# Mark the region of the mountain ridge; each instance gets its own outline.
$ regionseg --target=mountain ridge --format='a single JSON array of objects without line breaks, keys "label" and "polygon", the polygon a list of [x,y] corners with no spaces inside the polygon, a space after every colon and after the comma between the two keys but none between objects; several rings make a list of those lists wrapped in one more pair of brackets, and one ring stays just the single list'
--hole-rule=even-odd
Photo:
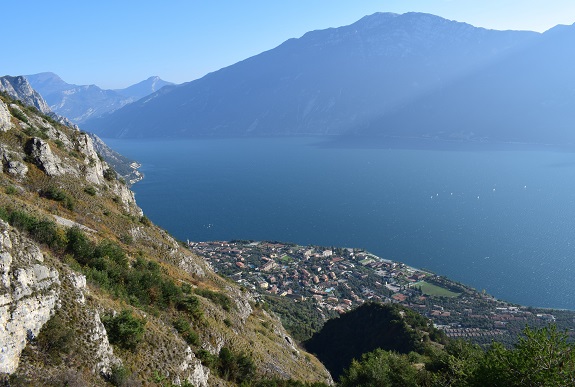
[{"label": "mountain ridge", "polygon": [[415,97],[444,86],[453,80],[504,56],[539,37],[539,33],[520,31],[497,31],[484,29],[426,14],[411,13],[402,15],[374,14],[348,26],[309,32],[298,39],[290,39],[275,48],[174,88],[166,93],[153,95],[149,98],[127,106],[102,119],[86,121],[86,127],[104,137],[142,137],[290,135],[322,135],[352,133],[366,124],[390,112]]},{"label": "mountain ridge", "polygon": [[106,90],[94,85],[82,85],[68,84],[56,74],[51,72],[46,72],[25,76],[31,84],[46,100],[52,110],[61,115],[69,118],[72,122],[79,124],[91,118],[107,114],[125,105],[135,101],[166,86],[170,86],[174,83],[167,82],[156,76],[152,76],[138,83],[122,89]]}]

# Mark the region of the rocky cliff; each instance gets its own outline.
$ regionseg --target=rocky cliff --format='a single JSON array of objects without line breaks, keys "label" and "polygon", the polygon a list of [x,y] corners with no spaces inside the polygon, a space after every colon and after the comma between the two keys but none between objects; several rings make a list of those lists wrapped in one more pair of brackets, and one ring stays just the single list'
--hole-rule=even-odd
[{"label": "rocky cliff", "polygon": [[216,275],[206,263],[147,219],[135,202],[133,194],[108,165],[98,157],[91,138],[79,130],[62,125],[2,92],[0,96],[0,323],[0,381],[16,385],[164,385],[222,386],[238,384],[245,380],[286,379],[331,382],[329,374],[315,358],[296,346],[277,318],[269,314],[247,291]]},{"label": "rocky cliff", "polygon": [[64,125],[77,128],[70,120],[53,112],[40,94],[35,90],[32,87],[25,77],[21,76],[4,76],[0,78],[0,91],[7,93],[11,97],[22,102],[24,105],[36,108],[39,112],[44,114]]},{"label": "rocky cliff", "polygon": [[[36,109],[41,113],[47,116],[52,120],[74,129],[79,130],[79,128],[67,118],[53,112],[43,98],[31,85],[25,77],[21,76],[14,77],[8,76],[0,77],[0,91],[5,93],[12,98],[20,102],[21,107],[17,104],[13,104],[10,108],[18,114],[26,116],[23,109],[32,107]],[[91,141],[95,151],[89,155],[89,158],[94,159],[101,157],[117,171],[123,179],[132,184],[142,179],[143,175],[138,170],[140,165],[136,162],[125,157],[119,154],[107,146],[103,141],[93,134],[89,134],[90,138],[86,138],[82,141],[86,142]],[[10,125],[9,111],[6,106],[0,106],[0,130],[4,131],[9,129]],[[85,151],[90,152],[86,146],[83,146]],[[91,179],[94,180],[96,175],[92,175]],[[25,125],[27,118],[23,118]],[[46,126],[41,123],[39,125],[43,127]]]}]

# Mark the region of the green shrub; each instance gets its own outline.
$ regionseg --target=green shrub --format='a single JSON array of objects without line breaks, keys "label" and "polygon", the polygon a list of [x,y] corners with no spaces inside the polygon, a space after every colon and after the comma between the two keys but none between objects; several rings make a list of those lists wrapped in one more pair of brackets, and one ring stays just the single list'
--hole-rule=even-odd
[{"label": "green shrub", "polygon": [[131,311],[127,310],[123,310],[120,314],[114,317],[110,316],[105,316],[102,318],[102,322],[106,328],[110,342],[123,348],[134,351],[142,338],[145,330],[145,320],[133,316]]},{"label": "green shrub", "polygon": [[182,336],[187,343],[191,345],[198,346],[200,342],[198,334],[192,328],[189,322],[183,317],[180,317],[172,323],[174,327]]},{"label": "green shrub", "polygon": [[129,234],[121,234],[119,238],[121,242],[127,245],[132,245],[134,241],[134,238]]},{"label": "green shrub", "polygon": [[104,169],[103,175],[106,180],[111,181],[115,180],[117,177],[117,173],[110,167],[105,170]]},{"label": "green shrub", "polygon": [[11,185],[10,185],[5,188],[5,193],[9,195],[14,195],[19,193],[17,192],[19,192],[17,188]]},{"label": "green shrub", "polygon": [[95,188],[91,186],[84,188],[84,192],[91,196],[95,196],[97,192]]},{"label": "green shrub", "polygon": [[411,365],[406,355],[399,354],[389,351],[385,351],[381,349],[362,355],[361,361],[353,360],[350,366],[341,377],[339,385],[343,387],[368,386],[411,386],[415,387],[419,385],[418,380],[419,373],[417,369]]},{"label": "green shrub", "polygon": [[8,211],[5,207],[0,207],[0,219],[5,220],[3,221],[9,222],[10,216],[9,212]]},{"label": "green shrub", "polygon": [[100,258],[105,258],[115,263],[124,268],[128,268],[128,259],[123,249],[117,244],[111,241],[107,240],[102,240],[96,247],[94,251],[94,256]]},{"label": "green shrub", "polygon": [[139,220],[141,224],[143,224],[145,226],[150,226],[152,224],[150,220],[144,215],[142,216],[141,216]]},{"label": "green shrub", "polygon": [[74,332],[72,328],[69,327],[58,313],[43,326],[36,340],[39,349],[54,363],[59,364],[60,362],[61,355],[69,352],[71,347],[70,345],[74,336]]},{"label": "green shrub", "polygon": [[59,250],[65,248],[67,244],[67,240],[66,235],[52,220],[40,220],[34,223],[29,231],[34,240],[47,245],[52,248]]},{"label": "green shrub", "polygon": [[197,294],[210,300],[216,304],[220,306],[226,311],[230,311],[232,306],[232,302],[230,298],[226,295],[222,293],[217,292],[206,289],[199,289],[199,288],[195,290],[196,294]]},{"label": "green shrub", "polygon": [[95,248],[94,244],[90,241],[82,230],[78,227],[72,227],[67,230],[66,234],[68,243],[67,244],[66,251],[73,255],[76,260],[81,264],[88,264],[93,257]]},{"label": "green shrub", "polygon": [[197,297],[193,295],[185,295],[180,298],[175,306],[180,310],[187,312],[189,316],[196,320],[200,320],[203,316],[203,313],[201,309],[201,305]]},{"label": "green shrub", "polygon": [[35,217],[23,211],[12,211],[9,216],[9,223],[14,227],[21,230],[28,231],[32,229],[35,225],[37,221]]},{"label": "green shrub", "polygon": [[68,193],[61,189],[53,186],[45,190],[41,191],[41,196],[51,200],[57,201],[62,203],[67,209],[72,210],[74,209],[74,201],[72,197]]},{"label": "green shrub", "polygon": [[199,358],[202,364],[203,365],[207,367],[211,370],[217,371],[218,363],[218,356],[214,355],[203,349],[200,349],[195,355]]},{"label": "green shrub", "polygon": [[124,386],[129,377],[129,374],[127,369],[121,365],[114,365],[113,367],[112,365],[111,373],[108,375],[107,380],[114,386]]},{"label": "green shrub", "polygon": [[245,381],[250,381],[255,373],[255,365],[251,357],[243,353],[238,354],[234,354],[231,350],[223,346],[219,353],[218,360],[218,373],[225,379],[239,384]]},{"label": "green shrub", "polygon": [[0,208],[0,217],[19,230],[27,232],[31,238],[52,248],[60,250],[66,247],[67,241],[66,235],[61,228],[58,227],[54,221],[47,219],[39,219],[25,211],[19,210],[12,210],[5,208]]},{"label": "green shrub", "polygon": [[14,108],[11,107],[10,110],[11,114],[18,119],[23,122],[29,124],[29,120],[28,118],[20,109]]}]

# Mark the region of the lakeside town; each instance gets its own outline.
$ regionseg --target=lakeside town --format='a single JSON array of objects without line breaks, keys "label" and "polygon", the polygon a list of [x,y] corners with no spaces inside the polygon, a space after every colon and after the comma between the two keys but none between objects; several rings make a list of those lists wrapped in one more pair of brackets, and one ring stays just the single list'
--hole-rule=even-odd
[{"label": "lakeside town", "polygon": [[232,241],[215,241],[211,242],[188,242],[189,248],[204,259],[217,272],[250,290],[259,301],[264,302],[272,297],[279,297],[293,303],[312,302],[324,321],[339,314],[344,313],[366,302],[398,303],[414,310],[428,318],[449,337],[469,339],[479,344],[489,344],[493,340],[508,342],[513,341],[526,325],[536,327],[554,323],[561,330],[575,338],[575,311],[553,310],[516,305],[496,299],[485,292],[481,292],[433,273],[408,266],[403,263],[381,258],[362,249],[307,246],[276,242]]}]

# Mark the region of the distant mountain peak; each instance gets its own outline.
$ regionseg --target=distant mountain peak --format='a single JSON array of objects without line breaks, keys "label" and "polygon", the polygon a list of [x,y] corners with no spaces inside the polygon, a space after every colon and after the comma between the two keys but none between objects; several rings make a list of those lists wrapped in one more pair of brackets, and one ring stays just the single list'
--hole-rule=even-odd
[{"label": "distant mountain peak", "polygon": [[137,84],[124,89],[112,90],[102,89],[95,84],[85,85],[68,84],[53,72],[44,72],[26,76],[33,88],[39,92],[49,105],[52,110],[61,115],[67,117],[75,123],[83,123],[85,120],[107,114],[141,98],[155,92],[164,86],[173,84],[162,80],[157,76],[152,76]]},{"label": "distant mountain peak", "polygon": [[162,80],[159,76],[151,76],[145,80],[124,89],[119,89],[115,90],[115,91],[128,98],[134,101],[142,98],[157,91],[163,87],[170,85],[174,85],[173,83]]}]

